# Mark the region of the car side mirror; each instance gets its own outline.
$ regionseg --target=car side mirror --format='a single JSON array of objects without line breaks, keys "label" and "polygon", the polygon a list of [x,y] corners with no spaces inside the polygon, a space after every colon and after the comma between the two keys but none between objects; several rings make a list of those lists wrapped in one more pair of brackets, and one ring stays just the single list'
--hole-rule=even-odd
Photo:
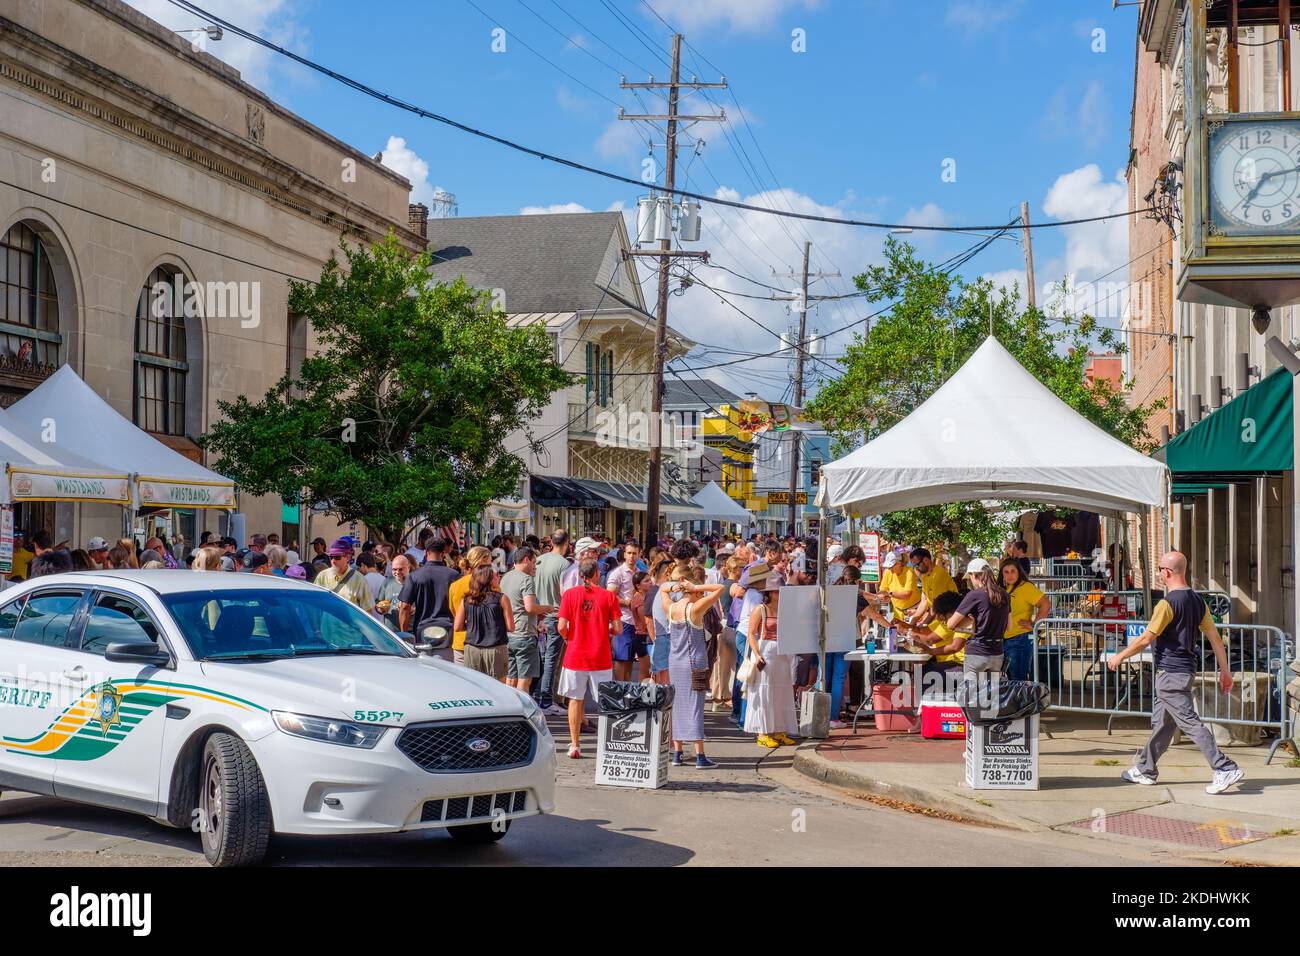
[{"label": "car side mirror", "polygon": [[170,654],[156,643],[138,642],[124,642],[108,644],[104,653],[105,659],[111,662],[146,665],[159,667],[167,665],[171,660]]}]

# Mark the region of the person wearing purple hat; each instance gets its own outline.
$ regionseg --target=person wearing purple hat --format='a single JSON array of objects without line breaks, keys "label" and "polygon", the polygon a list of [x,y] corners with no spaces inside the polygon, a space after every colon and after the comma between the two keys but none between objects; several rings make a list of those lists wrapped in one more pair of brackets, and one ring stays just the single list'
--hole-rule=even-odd
[{"label": "person wearing purple hat", "polygon": [[339,595],[357,606],[364,611],[370,611],[373,607],[373,598],[362,574],[350,566],[353,553],[350,539],[345,537],[336,540],[328,549],[328,554],[330,565],[316,576],[314,583]]},{"label": "person wearing purple hat", "polygon": [[307,572],[303,564],[297,564],[286,568],[285,577],[305,581],[307,578]]}]

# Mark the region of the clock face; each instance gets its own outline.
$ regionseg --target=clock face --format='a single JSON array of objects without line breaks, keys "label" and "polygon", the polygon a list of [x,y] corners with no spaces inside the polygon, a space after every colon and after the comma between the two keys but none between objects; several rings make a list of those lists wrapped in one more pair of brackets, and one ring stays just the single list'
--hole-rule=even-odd
[{"label": "clock face", "polygon": [[1212,132],[1210,140],[1209,179],[1212,229],[1226,235],[1300,233],[1300,121],[1266,120],[1227,122]]}]

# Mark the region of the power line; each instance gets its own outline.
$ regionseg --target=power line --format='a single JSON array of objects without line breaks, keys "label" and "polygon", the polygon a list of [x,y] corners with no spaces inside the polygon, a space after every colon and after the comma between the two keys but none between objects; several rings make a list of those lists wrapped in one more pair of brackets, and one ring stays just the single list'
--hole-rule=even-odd
[{"label": "power line", "polygon": [[[216,16],[188,0],[167,0],[171,4],[303,65],[359,92],[397,108],[536,158],[639,188],[645,187],[643,181],[537,149],[409,103],[304,57]],[[908,229],[932,232],[990,232],[1004,228],[996,225],[954,227],[879,222],[788,211],[718,198],[675,187],[671,189],[659,187],[662,192],[702,202],[798,220],[877,229]],[[1029,229],[1044,229],[1106,221],[1154,212],[1153,207],[1139,209],[1093,217],[1030,224]]]}]

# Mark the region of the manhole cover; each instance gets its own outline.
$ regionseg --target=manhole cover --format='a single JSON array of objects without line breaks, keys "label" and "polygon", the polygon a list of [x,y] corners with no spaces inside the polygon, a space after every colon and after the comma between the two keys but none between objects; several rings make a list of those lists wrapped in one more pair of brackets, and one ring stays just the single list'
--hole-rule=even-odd
[{"label": "manhole cover", "polygon": [[1266,831],[1256,830],[1237,821],[1217,820],[1204,823],[1173,818],[1137,811],[1126,811],[1077,821],[1070,826],[1074,828],[1145,840],[1163,842],[1213,850],[1236,846],[1269,838],[1272,834]]}]

